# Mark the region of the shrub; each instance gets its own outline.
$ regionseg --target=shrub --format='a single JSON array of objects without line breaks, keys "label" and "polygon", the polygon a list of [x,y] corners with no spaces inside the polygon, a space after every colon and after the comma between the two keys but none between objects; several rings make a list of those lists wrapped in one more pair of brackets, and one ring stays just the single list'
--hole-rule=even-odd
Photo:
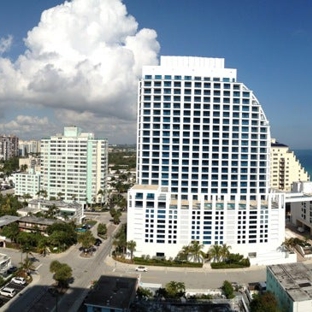
[{"label": "shrub", "polygon": [[185,262],[177,261],[173,261],[161,259],[153,258],[154,259],[149,259],[149,256],[146,256],[145,259],[141,257],[134,257],[133,261],[135,264],[142,265],[162,266],[173,267],[189,267],[200,268],[202,267],[202,263]]}]

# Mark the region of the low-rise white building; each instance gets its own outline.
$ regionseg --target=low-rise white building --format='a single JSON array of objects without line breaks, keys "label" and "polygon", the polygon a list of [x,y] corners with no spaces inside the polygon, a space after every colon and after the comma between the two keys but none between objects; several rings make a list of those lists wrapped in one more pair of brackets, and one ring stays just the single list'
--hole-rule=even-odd
[{"label": "low-rise white building", "polygon": [[292,193],[287,194],[288,198],[287,201],[291,203],[291,207],[290,212],[291,210],[290,220],[292,224],[297,226],[304,235],[304,231],[307,235],[308,233],[312,234],[312,182],[295,182],[292,186]]},{"label": "low-rise white building", "polygon": [[28,206],[24,208],[17,211],[20,215],[25,216],[29,215],[30,213],[34,214],[41,211],[46,212],[53,207],[54,207],[60,210],[55,216],[59,219],[64,220],[70,220],[74,221],[78,224],[82,223],[83,219],[85,218],[83,204],[75,202],[69,203],[63,201],[36,199],[32,199],[34,200],[29,201]]},{"label": "low-rise white building", "polygon": [[19,196],[23,196],[27,194],[31,196],[32,198],[36,197],[40,189],[40,184],[41,176],[40,172],[36,172],[34,169],[30,169],[28,172],[24,173],[14,173],[13,176],[13,181],[15,188],[15,195]]},{"label": "low-rise white building", "polygon": [[294,263],[292,264],[267,266],[267,290],[274,294],[279,304],[281,311],[296,312],[301,312],[312,311],[312,271],[302,263]]}]

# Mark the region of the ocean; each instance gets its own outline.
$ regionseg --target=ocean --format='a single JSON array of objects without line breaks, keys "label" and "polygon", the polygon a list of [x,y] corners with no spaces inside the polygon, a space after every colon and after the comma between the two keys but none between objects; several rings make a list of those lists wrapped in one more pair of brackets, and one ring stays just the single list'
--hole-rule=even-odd
[{"label": "ocean", "polygon": [[294,150],[294,152],[297,158],[300,162],[303,167],[307,170],[310,176],[311,181],[312,179],[312,150],[307,150],[301,149],[303,150]]}]

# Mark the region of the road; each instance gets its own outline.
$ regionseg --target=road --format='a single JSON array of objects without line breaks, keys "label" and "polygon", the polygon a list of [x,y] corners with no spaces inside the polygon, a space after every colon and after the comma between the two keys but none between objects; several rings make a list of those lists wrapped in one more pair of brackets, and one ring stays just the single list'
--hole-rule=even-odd
[{"label": "road", "polygon": [[[171,281],[177,281],[185,283],[186,289],[210,289],[219,288],[225,279],[231,282],[236,282],[243,284],[251,282],[264,281],[266,280],[266,270],[264,266],[255,267],[238,270],[237,269],[225,270],[215,270],[208,268],[202,268],[198,269],[194,268],[179,268],[159,267],[147,266],[148,270],[149,271],[140,273],[140,282],[145,283],[160,284],[163,286]],[[128,276],[130,275],[137,276],[139,272],[135,272],[135,265],[126,265],[128,264],[117,263],[114,270],[114,273],[120,276]],[[108,266],[114,267],[114,262],[105,260]]]},{"label": "road", "polygon": [[[61,254],[55,254],[44,257],[37,256],[39,261],[36,262],[38,275],[33,275],[34,283],[29,286],[26,290],[22,291],[22,295],[11,301],[5,309],[0,309],[0,311],[22,311],[35,312],[39,311],[38,302],[43,298],[48,289],[53,283],[52,275],[49,271],[49,267],[52,260],[57,260],[64,263],[68,263],[72,267],[74,280],[66,294],[53,299],[51,308],[45,307],[50,311],[55,312],[59,311],[76,312],[81,304],[90,287],[91,283],[99,278],[99,276],[105,274],[123,276],[136,276],[140,278],[140,282],[144,283],[161,284],[162,286],[171,281],[175,281],[184,282],[187,290],[198,289],[212,289],[220,287],[224,280],[241,284],[251,282],[262,281],[266,280],[266,270],[264,266],[255,267],[238,270],[213,270],[209,268],[196,269],[194,268],[182,268],[148,267],[148,272],[139,273],[135,271],[135,265],[125,264],[116,262],[109,256],[111,249],[112,238],[108,238],[98,249],[93,256],[88,258],[82,257],[79,247],[80,245],[73,246],[67,251]],[[2,252],[11,256],[12,262],[17,265],[21,260],[21,254],[18,250],[3,249]],[[108,214],[93,216],[97,221],[107,223],[110,218]],[[305,262],[312,270],[312,261]],[[46,307],[48,302],[43,302],[41,306]],[[95,233],[96,227],[90,229]],[[125,222],[126,217],[123,217],[123,222]],[[42,307],[40,311],[46,311]]]},{"label": "road", "polygon": [[[59,298],[58,305],[58,311],[77,311],[84,297],[84,294],[88,291],[91,281],[97,280],[99,276],[106,273],[104,260],[109,255],[111,248],[112,238],[110,238],[101,245],[93,256],[89,258],[81,257],[80,245],[73,246],[65,252],[60,254],[51,254],[45,257],[37,256],[38,262],[35,262],[40,279],[35,283],[34,287],[30,287],[16,300],[11,300],[7,307],[6,305],[5,311],[36,311],[36,308],[32,309],[32,307],[48,289],[54,282],[52,275],[49,271],[49,268],[51,261],[56,260],[70,265],[73,270],[73,274],[74,280],[67,293]],[[15,265],[21,262],[21,253],[15,250],[5,249],[3,252],[11,256],[12,261]],[[108,214],[101,217],[97,217],[98,221],[108,223],[110,218]],[[48,311],[56,311],[56,299],[55,302],[55,306]],[[96,235],[96,226],[90,230]],[[126,216],[121,220],[125,221]],[[81,302],[76,299],[81,298]],[[36,275],[33,279],[37,279]]]}]

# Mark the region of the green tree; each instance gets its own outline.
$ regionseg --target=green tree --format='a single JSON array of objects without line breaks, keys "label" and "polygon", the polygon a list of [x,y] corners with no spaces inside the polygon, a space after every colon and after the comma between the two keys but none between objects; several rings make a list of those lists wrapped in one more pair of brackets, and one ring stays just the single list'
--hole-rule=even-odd
[{"label": "green tree", "polygon": [[[72,222],[67,223],[63,222],[59,222],[57,221],[51,225],[47,228],[47,234],[48,234],[51,241],[54,241],[57,246],[64,246],[68,247],[76,243],[77,241],[77,232],[75,231],[76,225]],[[58,237],[59,241],[57,243],[56,241]]]},{"label": "green tree", "polygon": [[68,283],[69,281],[72,277],[72,269],[68,264],[64,263],[60,263],[59,261],[55,260],[51,262],[50,267],[50,272],[55,274],[53,276],[53,277],[56,281],[57,282],[59,287],[68,287]]},{"label": "green tree", "polygon": [[68,264],[64,263],[63,263],[60,268],[56,271],[54,275],[54,279],[58,282],[58,286],[61,287],[68,287],[69,280],[72,278],[72,269]]},{"label": "green tree", "polygon": [[131,262],[133,258],[133,256],[134,251],[136,251],[136,242],[132,240],[131,240],[127,242],[127,248],[130,252]]},{"label": "green tree", "polygon": [[35,268],[33,262],[28,256],[28,253],[25,258],[21,264],[23,269],[28,273],[31,271],[29,270],[35,270]]},{"label": "green tree", "polygon": [[102,206],[103,204],[103,199],[105,199],[105,195],[106,195],[105,191],[101,189],[99,189],[97,195],[100,196],[100,202]]},{"label": "green tree", "polygon": [[32,233],[31,233],[20,231],[16,239],[18,244],[20,245],[21,252],[24,253],[29,253],[33,247],[37,246],[38,237]]},{"label": "green tree", "polygon": [[105,223],[99,223],[97,227],[97,234],[100,236],[105,236],[107,232],[107,227]]},{"label": "green tree", "polygon": [[152,298],[153,296],[153,295],[152,291],[147,288],[139,287],[138,287],[137,291],[137,295],[139,299],[145,299]]},{"label": "green tree", "polygon": [[195,262],[200,263],[198,262],[203,262],[204,256],[205,258],[205,254],[202,250],[202,249],[204,246],[205,245],[201,244],[197,241],[192,241],[190,245],[189,246],[188,250],[189,254],[188,253],[189,258],[193,260]]},{"label": "green tree", "polygon": [[6,194],[4,195],[0,193],[0,216],[9,215],[17,216],[17,210],[23,207],[23,203],[18,200],[18,197],[12,194]]},{"label": "green tree", "polygon": [[110,208],[110,213],[113,219],[113,223],[115,224],[119,224],[120,222],[120,218],[121,214],[122,214],[120,210],[117,210],[113,208],[111,210]]},{"label": "green tree", "polygon": [[225,295],[227,299],[231,299],[235,297],[234,293],[234,289],[232,285],[229,281],[225,280],[223,283],[222,289],[224,294]]},{"label": "green tree", "polygon": [[168,297],[167,290],[164,288],[160,288],[156,290],[155,293],[155,297],[158,298],[166,298]]},{"label": "green tree", "polygon": [[115,240],[114,238],[113,244],[115,247],[115,251],[118,253],[125,253],[127,245],[126,234],[126,226],[124,223],[121,227],[120,231],[115,235]]},{"label": "green tree", "polygon": [[49,247],[49,241],[47,237],[43,236],[42,236],[38,243],[37,248],[38,253],[39,253],[44,256],[48,253]]},{"label": "green tree", "polygon": [[281,311],[278,306],[278,303],[274,295],[270,292],[266,292],[262,294],[254,294],[252,300],[250,304],[250,312],[279,312]]},{"label": "green tree", "polygon": [[53,273],[54,273],[60,268],[61,264],[59,261],[55,260],[51,262],[50,265],[50,272]]},{"label": "green tree", "polygon": [[17,240],[17,238],[20,232],[18,225],[16,222],[13,222],[3,227],[3,229],[1,231],[1,235],[2,235],[10,239],[11,239],[12,242],[16,242]]},{"label": "green tree", "polygon": [[185,294],[185,284],[182,282],[169,281],[171,282],[167,283],[165,287],[168,299],[169,298],[179,298],[184,296]]},{"label": "green tree", "polygon": [[282,244],[283,247],[284,245],[287,249],[292,250],[294,250],[297,245],[304,247],[306,244],[306,242],[305,241],[300,239],[300,238],[295,237],[291,237],[287,239],[285,239],[285,240]]},{"label": "green tree", "polygon": [[183,246],[181,250],[178,254],[177,256],[177,260],[182,261],[188,261],[189,250],[189,246],[185,245],[186,246]]},{"label": "green tree", "polygon": [[220,262],[222,256],[221,249],[222,251],[222,247],[219,245],[215,244],[215,245],[210,246],[208,253],[209,254],[209,258],[210,258],[217,262]]},{"label": "green tree", "polygon": [[43,198],[47,198],[48,195],[46,190],[43,189],[39,190],[36,194],[40,199],[40,197]]},{"label": "green tree", "polygon": [[9,159],[4,161],[1,161],[3,165],[2,170],[2,171],[4,174],[4,176],[9,176],[15,171],[19,170],[19,157],[13,157]]},{"label": "green tree", "polygon": [[26,172],[28,168],[28,165],[26,164],[24,164],[20,166],[20,170],[23,172]]},{"label": "green tree", "polygon": [[222,244],[221,247],[220,253],[222,258],[222,261],[225,261],[228,257],[230,253],[231,246],[230,246],[226,244]]},{"label": "green tree", "polygon": [[57,199],[59,200],[63,200],[64,198],[64,193],[62,192],[58,192],[57,195]]},{"label": "green tree", "polygon": [[81,243],[82,247],[84,248],[88,248],[95,244],[95,238],[90,230],[85,232],[78,235],[78,242]]}]

